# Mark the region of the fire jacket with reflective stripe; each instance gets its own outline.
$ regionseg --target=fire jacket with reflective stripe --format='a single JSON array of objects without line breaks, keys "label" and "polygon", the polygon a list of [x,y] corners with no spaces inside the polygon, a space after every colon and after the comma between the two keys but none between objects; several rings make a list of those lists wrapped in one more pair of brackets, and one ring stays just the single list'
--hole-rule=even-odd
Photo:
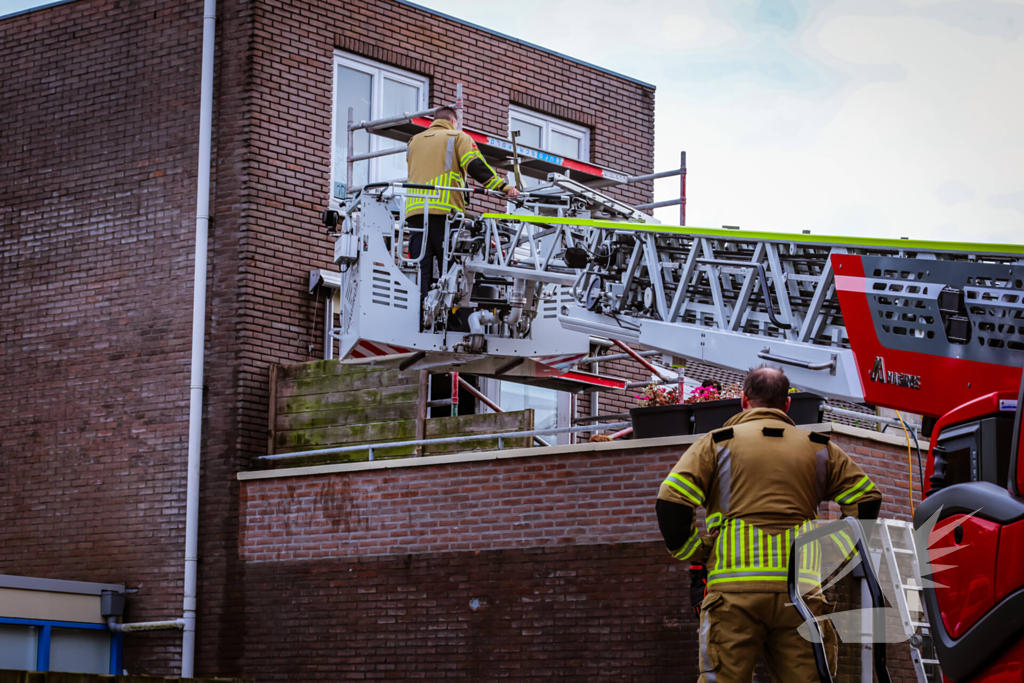
[{"label": "fire jacket with reflective stripe", "polygon": [[[844,516],[857,516],[859,503],[881,499],[881,494],[861,469],[825,435],[798,429],[782,410],[755,408],[733,417],[723,428],[703,436],[686,451],[660,487],[658,498],[696,508],[703,505],[707,512],[706,525],[714,540],[707,557],[709,590],[740,592],[785,592],[790,545],[795,535],[816,520],[819,506],[823,501],[839,502]],[[821,560],[821,549],[814,543],[800,557],[799,577],[806,582],[816,582]],[[700,559],[701,538],[694,522],[688,542],[671,554],[682,560]]]},{"label": "fire jacket with reflective stripe", "polygon": [[[425,132],[416,135],[410,140],[407,158],[410,183],[426,184],[453,187],[465,187],[468,173],[486,188],[504,192],[510,187],[486,162],[471,137],[466,133],[456,130],[451,122],[443,119],[436,119]],[[429,201],[429,214],[446,214],[453,210],[465,212],[465,192],[445,190],[435,191],[413,190],[406,203],[406,215],[423,211],[425,201]],[[428,195],[429,199],[425,200],[414,195]]]}]

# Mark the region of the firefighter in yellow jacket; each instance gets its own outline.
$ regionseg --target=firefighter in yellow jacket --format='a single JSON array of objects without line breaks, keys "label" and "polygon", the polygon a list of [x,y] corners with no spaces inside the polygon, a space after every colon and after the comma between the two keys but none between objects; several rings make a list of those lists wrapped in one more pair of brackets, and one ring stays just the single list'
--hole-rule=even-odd
[{"label": "firefighter in yellow jacket", "polygon": [[[488,189],[504,193],[511,198],[519,195],[517,188],[505,182],[486,162],[471,137],[455,128],[456,112],[448,107],[442,107],[435,114],[435,119],[427,130],[414,136],[410,141],[407,155],[408,169],[408,182],[449,187],[466,187],[466,175],[470,175]],[[422,229],[425,207],[429,214],[426,247],[420,266],[420,284],[421,302],[432,286],[435,257],[440,262],[444,252],[444,237],[445,217],[452,211],[465,212],[465,192],[448,190],[432,191],[414,190],[406,205],[407,223],[412,230]],[[422,247],[423,232],[413,232],[410,241],[410,253],[412,257],[419,257]],[[421,198],[417,195],[431,195]]]},{"label": "firefighter in yellow jacket", "polygon": [[[861,469],[825,435],[798,429],[786,414],[789,407],[789,381],[781,370],[763,367],[751,371],[745,379],[742,398],[743,412],[729,420],[724,428],[706,434],[687,450],[660,487],[657,504],[659,526],[670,552],[681,561],[693,561],[707,547],[707,592],[700,609],[699,643],[700,681],[707,683],[750,683],[757,658],[763,652],[774,681],[784,683],[818,680],[811,644],[796,631],[803,621],[786,592],[789,548],[796,533],[812,524],[823,501],[839,502],[843,515],[874,520],[881,506],[881,494]],[[800,580],[817,585],[820,553],[809,553],[800,561]],[[830,622],[822,622],[830,667],[835,672],[836,638]],[[695,509],[701,505],[707,510],[707,527],[714,540],[701,537],[696,528]],[[821,596],[809,598],[808,605],[818,617],[833,609]]]}]

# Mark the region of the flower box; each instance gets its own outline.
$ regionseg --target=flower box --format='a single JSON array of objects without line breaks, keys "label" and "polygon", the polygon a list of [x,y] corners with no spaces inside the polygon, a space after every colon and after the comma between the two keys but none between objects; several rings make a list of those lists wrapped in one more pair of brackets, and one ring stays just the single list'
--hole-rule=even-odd
[{"label": "flower box", "polygon": [[692,433],[692,425],[693,405],[687,404],[671,404],[654,406],[633,408],[630,411],[634,438],[639,439],[688,435]]},{"label": "flower box", "polygon": [[[693,411],[694,434],[702,434],[722,427],[732,417],[742,411],[741,399],[736,398],[714,401],[710,401],[688,404]],[[808,392],[795,392],[790,395],[791,405],[787,414],[798,425],[821,423],[822,415],[821,405],[823,401],[822,397]]]}]

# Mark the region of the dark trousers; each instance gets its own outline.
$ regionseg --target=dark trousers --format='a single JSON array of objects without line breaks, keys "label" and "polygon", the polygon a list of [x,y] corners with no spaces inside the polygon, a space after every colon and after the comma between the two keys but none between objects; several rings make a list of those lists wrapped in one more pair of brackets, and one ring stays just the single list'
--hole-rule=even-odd
[{"label": "dark trousers", "polygon": [[[421,302],[425,299],[434,281],[434,263],[436,258],[438,265],[438,272],[443,275],[442,270],[443,266],[445,225],[447,216],[443,214],[430,214],[428,225],[426,248],[423,259],[420,264],[420,288]],[[410,234],[410,258],[415,258],[419,256],[422,245],[423,233],[417,232]],[[408,228],[417,229],[422,228],[423,220],[423,213],[418,213],[407,217]]]}]

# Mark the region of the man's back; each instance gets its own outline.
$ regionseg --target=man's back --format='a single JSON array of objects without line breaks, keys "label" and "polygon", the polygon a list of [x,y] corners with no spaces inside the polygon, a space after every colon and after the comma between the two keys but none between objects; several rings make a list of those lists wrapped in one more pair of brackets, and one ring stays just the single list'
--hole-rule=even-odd
[{"label": "man's back", "polygon": [[[657,508],[659,524],[671,554],[679,560],[707,563],[707,592],[700,607],[700,664],[703,683],[749,683],[756,659],[763,654],[775,681],[812,681],[817,675],[809,644],[798,633],[802,620],[786,595],[790,547],[797,534],[813,526],[821,503],[831,499],[841,504],[844,513],[873,518],[877,513],[881,496],[868,477],[828,436],[797,428],[787,415],[789,383],[782,371],[760,367],[747,375],[742,400],[744,411],[727,422],[725,427],[703,436],[685,452],[659,489]],[[801,584],[814,591],[820,587],[820,547],[814,543],[800,561],[797,574]],[[833,609],[820,594],[809,600],[813,612],[820,617]],[[705,507],[708,538],[702,539],[696,525],[695,507]],[[835,663],[835,635],[828,621],[824,626],[830,663]],[[691,565],[691,581],[698,570]]]},{"label": "man's back", "polygon": [[[461,149],[464,155],[473,143],[469,136],[455,129],[449,121],[438,119],[426,130],[414,136],[409,142],[408,159],[409,183],[461,187],[465,185],[458,154]],[[436,197],[430,197],[430,214],[446,214],[453,209],[462,212],[465,208],[465,199],[462,192],[444,190]],[[423,199],[410,198],[406,211],[410,213],[418,209],[422,211]],[[413,194],[433,194],[427,192]]]}]

